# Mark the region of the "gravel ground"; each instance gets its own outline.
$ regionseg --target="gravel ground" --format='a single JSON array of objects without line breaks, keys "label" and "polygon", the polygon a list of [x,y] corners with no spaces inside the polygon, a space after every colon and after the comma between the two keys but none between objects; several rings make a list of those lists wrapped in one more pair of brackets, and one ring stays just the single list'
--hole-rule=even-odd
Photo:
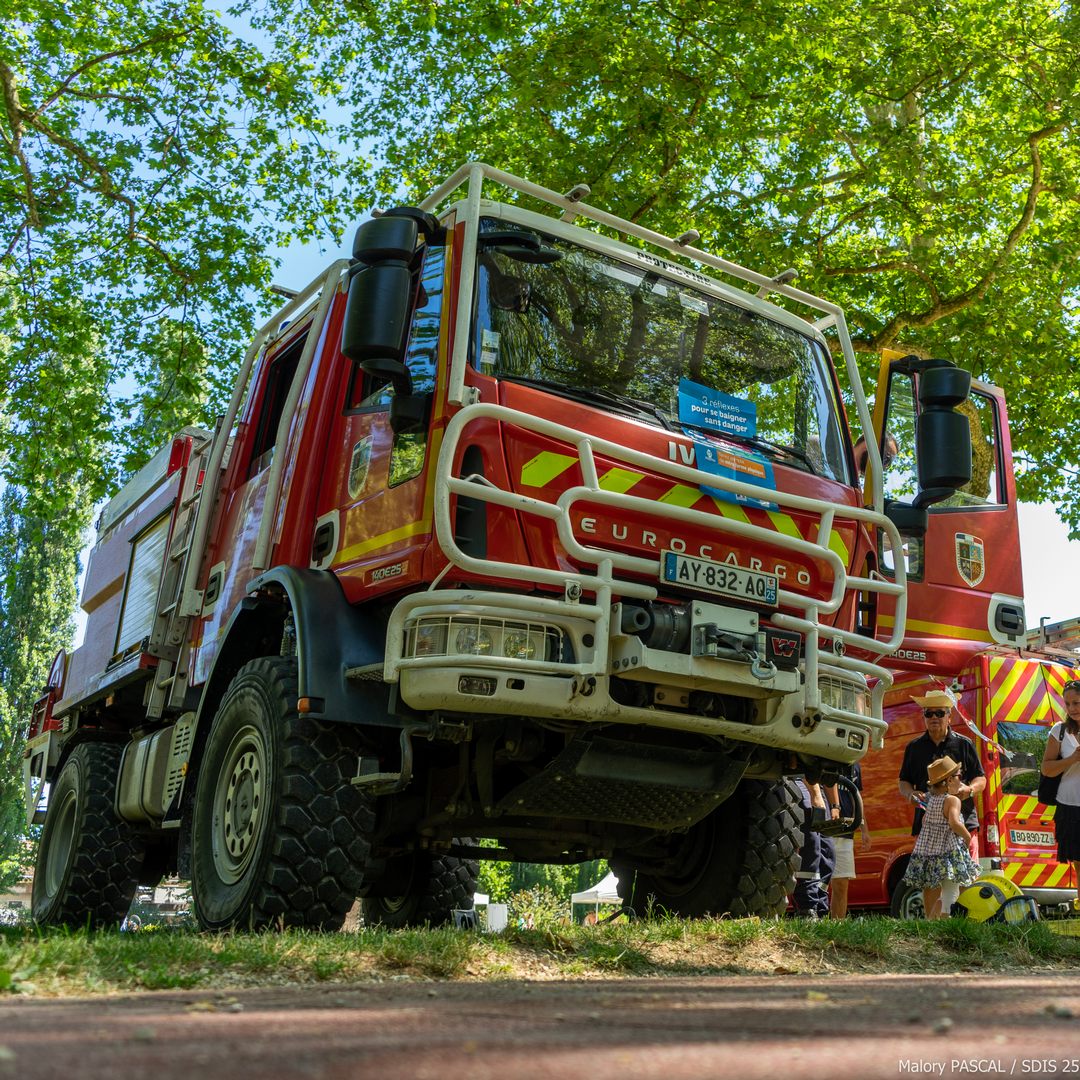
[{"label": "gravel ground", "polygon": [[515,1080],[519,1078],[706,1080],[712,1077],[817,1080],[829,1074],[847,1078],[990,1075],[1063,1076],[1080,1072],[1080,982],[1075,975],[1048,972],[1022,976],[987,974],[651,978],[594,982],[526,982],[444,983],[407,980],[251,990],[212,995],[196,992],[145,992],[137,995],[41,1000],[0,997],[0,1077],[85,1079],[125,1077],[177,1080],[322,1078]]}]

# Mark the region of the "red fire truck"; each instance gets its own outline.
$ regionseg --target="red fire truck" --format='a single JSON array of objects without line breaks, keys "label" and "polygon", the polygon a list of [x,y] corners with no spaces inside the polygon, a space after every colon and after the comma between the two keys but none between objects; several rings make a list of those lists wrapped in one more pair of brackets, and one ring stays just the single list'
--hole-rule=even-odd
[{"label": "red fire truck", "polygon": [[39,923],[111,923],[122,917],[134,889],[173,868],[191,877],[195,910],[203,927],[290,925],[334,928],[359,894],[368,920],[393,925],[443,920],[470,903],[479,857],[556,862],[609,857],[628,901],[682,913],[783,911],[800,827],[786,776],[829,777],[882,737],[881,703],[891,675],[879,660],[904,639],[905,571],[881,575],[877,554],[925,531],[929,506],[969,480],[968,375],[945,361],[908,362],[920,407],[917,484],[886,511],[879,481],[865,505],[831,352],[843,357],[862,431],[871,424],[843,314],[835,305],[696,248],[696,232],[672,239],[588,205],[584,185],[564,195],[481,164],[466,165],[417,207],[396,207],[359,226],[352,259],[334,264],[263,327],[246,354],[228,410],[215,431],[184,430],[104,508],[84,587],[86,643],[57,661],[31,727],[25,763],[30,818],[44,822],[32,908]]},{"label": "red fire truck", "polygon": [[[913,843],[911,807],[899,796],[897,782],[905,745],[925,730],[920,710],[910,698],[949,686],[960,699],[954,730],[973,740],[987,777],[987,788],[977,797],[982,865],[998,859],[1004,872],[1040,904],[1051,908],[1070,902],[1077,890],[1070,866],[1057,864],[1052,809],[1036,800],[1040,762],[1049,728],[1065,716],[1060,689],[1080,668],[1080,621],[1074,620],[1026,633],[1012,450],[1004,394],[996,387],[974,382],[970,399],[958,407],[972,428],[973,479],[931,508],[924,537],[906,537],[901,560],[907,572],[908,616],[903,642],[887,663],[899,673],[883,702],[888,729],[883,749],[870,752],[862,763],[866,815],[874,841],[868,853],[856,842],[856,879],[849,888],[851,906],[890,907],[894,914],[910,917],[922,914],[922,893],[900,884]],[[884,489],[900,495],[914,483],[913,443],[916,406],[904,362],[892,363],[889,391],[875,417],[876,431],[885,431]],[[882,627],[892,626],[891,600],[883,597]],[[895,560],[885,551],[882,570],[886,575]]]}]

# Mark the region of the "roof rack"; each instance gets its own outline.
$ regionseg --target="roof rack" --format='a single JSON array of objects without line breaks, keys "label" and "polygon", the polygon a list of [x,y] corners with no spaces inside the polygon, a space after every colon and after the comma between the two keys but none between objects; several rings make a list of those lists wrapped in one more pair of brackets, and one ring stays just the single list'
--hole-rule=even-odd
[{"label": "roof rack", "polygon": [[468,185],[468,199],[479,203],[483,180],[489,180],[507,188],[538,199],[562,211],[560,220],[571,222],[578,217],[582,217],[653,245],[672,254],[684,256],[757,287],[759,297],[771,293],[781,294],[823,313],[826,317],[813,324],[821,331],[843,319],[842,309],[820,297],[790,286],[794,272],[787,270],[770,277],[692,246],[700,238],[696,230],[689,229],[677,238],[671,238],[586,203],[582,199],[591,192],[587,184],[578,184],[565,195],[481,162],[470,162],[463,165],[419,204],[421,209],[432,212],[462,186]]},{"label": "roof rack", "polygon": [[1049,623],[1045,618],[1040,620],[1039,628],[1027,632],[1027,643],[1031,648],[1049,647],[1071,651],[1080,650],[1080,616],[1069,619]]}]

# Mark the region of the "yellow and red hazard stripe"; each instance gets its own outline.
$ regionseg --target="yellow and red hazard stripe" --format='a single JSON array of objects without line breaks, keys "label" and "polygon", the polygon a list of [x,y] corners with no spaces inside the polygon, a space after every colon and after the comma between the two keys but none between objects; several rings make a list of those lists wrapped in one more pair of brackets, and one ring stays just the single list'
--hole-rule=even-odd
[{"label": "yellow and red hazard stripe", "polygon": [[[1065,718],[1061,689],[1070,676],[1070,669],[1061,665],[1007,655],[987,657],[987,686],[984,692],[987,703],[988,734],[995,739],[999,722],[1004,722],[1047,726]],[[1000,830],[999,843],[1003,872],[1020,887],[1068,888],[1074,885],[1069,864],[1059,864],[1054,850],[1029,852],[1020,859],[1008,859],[1008,828],[1003,826]],[[1008,813],[1020,822],[1028,818],[1040,804],[1033,794],[1002,794],[1001,755],[997,755],[994,768],[988,777],[987,804],[997,808],[999,824]],[[1055,807],[1048,807],[1040,814],[1039,821],[1047,823],[1053,821]]]},{"label": "yellow and red hazard stripe", "polygon": [[[652,501],[682,508],[714,511],[731,520],[767,528],[789,537],[816,541],[817,524],[812,525],[811,536],[804,536],[793,516],[779,511],[743,507],[736,503],[714,497],[699,488],[676,482],[665,481],[659,476],[621,467],[610,467],[598,478],[601,490],[623,494],[628,493],[648,478],[666,485],[659,493],[648,496]],[[542,451],[522,465],[519,482],[525,487],[544,489],[578,464],[578,457],[551,451]],[[828,539],[828,546],[846,566],[850,566],[851,552],[840,530],[833,528]],[[769,491],[763,488],[762,499],[768,499]],[[850,535],[853,528],[849,525],[845,531]]]}]

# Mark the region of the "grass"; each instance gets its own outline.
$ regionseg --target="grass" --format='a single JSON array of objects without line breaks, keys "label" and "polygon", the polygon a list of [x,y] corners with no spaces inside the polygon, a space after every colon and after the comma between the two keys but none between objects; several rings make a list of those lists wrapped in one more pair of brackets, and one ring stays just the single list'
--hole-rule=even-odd
[{"label": "grass", "polygon": [[130,934],[3,928],[0,932],[0,992],[46,997],[156,990],[213,990],[326,982],[375,982],[390,979],[445,980],[562,979],[719,974],[779,974],[827,972],[942,972],[972,969],[1029,972],[1034,968],[1069,970],[1080,968],[1080,938],[1054,932],[1048,922],[996,927],[957,919],[934,922],[860,918],[840,922],[660,919],[595,927],[565,926],[492,935],[449,929],[318,934],[302,932],[209,935],[185,929]]}]

